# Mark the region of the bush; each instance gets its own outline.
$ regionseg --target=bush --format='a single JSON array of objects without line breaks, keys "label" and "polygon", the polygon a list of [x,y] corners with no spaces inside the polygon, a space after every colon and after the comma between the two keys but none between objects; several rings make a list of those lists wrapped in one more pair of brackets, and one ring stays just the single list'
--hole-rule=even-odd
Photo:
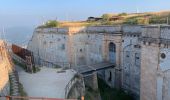
[{"label": "bush", "polygon": [[103,21],[107,21],[105,22],[109,21],[112,16],[111,14],[104,14],[102,15]]},{"label": "bush", "polygon": [[59,22],[55,20],[50,20],[52,21],[49,21],[45,23],[45,27],[59,27]]},{"label": "bush", "polygon": [[138,19],[138,22],[136,23],[141,24],[145,24],[145,25],[149,24],[149,19],[147,18],[142,18]]},{"label": "bush", "polygon": [[131,18],[127,19],[124,23],[125,24],[132,24],[130,25],[138,24],[138,20],[136,18],[134,19],[129,19]]},{"label": "bush", "polygon": [[128,14],[126,13],[121,13],[117,16],[126,16]]}]

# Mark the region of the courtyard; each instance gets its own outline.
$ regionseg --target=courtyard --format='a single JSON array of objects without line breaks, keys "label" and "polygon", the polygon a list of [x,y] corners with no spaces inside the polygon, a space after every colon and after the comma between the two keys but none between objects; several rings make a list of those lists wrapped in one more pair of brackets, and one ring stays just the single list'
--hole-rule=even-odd
[{"label": "courtyard", "polygon": [[21,84],[23,85],[24,89],[28,96],[35,97],[45,97],[43,96],[50,98],[65,98],[65,88],[68,83],[75,74],[76,73],[72,70],[68,70],[60,72],[58,72],[62,69],[58,69],[43,67],[40,68],[42,69],[38,72],[33,74],[30,74],[26,72],[21,68],[17,66],[17,68],[16,66],[19,75],[19,79]]}]

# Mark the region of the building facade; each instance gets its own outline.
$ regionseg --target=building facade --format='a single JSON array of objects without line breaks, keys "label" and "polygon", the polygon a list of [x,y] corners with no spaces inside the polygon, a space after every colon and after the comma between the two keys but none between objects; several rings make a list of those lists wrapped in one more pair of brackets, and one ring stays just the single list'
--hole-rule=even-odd
[{"label": "building facade", "polygon": [[141,56],[142,54],[141,65],[141,85],[140,89],[141,93],[140,96],[141,100],[169,100],[170,98],[170,65],[169,61],[170,61],[169,57],[169,53],[170,33],[170,27],[168,26],[145,26],[147,27],[143,27],[142,37],[141,39],[142,51]]},{"label": "building facade", "polygon": [[28,49],[33,52],[36,64],[43,66],[44,61],[52,62],[60,66],[65,67],[77,67],[85,65],[89,65],[99,63],[105,61],[111,62],[115,64],[115,68],[109,69],[99,72],[108,84],[112,87],[119,87],[135,96],[135,98],[143,100],[169,100],[170,93],[169,68],[169,51],[168,44],[170,40],[170,26],[152,26],[130,25],[124,25],[120,26],[100,26],[78,27],[54,28],[39,28],[35,29],[33,36],[31,40],[28,45]]}]

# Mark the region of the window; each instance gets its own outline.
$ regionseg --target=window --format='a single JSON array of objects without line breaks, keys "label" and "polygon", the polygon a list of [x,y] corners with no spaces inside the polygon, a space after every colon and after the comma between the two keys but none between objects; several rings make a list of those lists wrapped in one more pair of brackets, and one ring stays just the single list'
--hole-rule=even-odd
[{"label": "window", "polygon": [[109,45],[109,52],[116,52],[116,46],[112,41]]},{"label": "window", "polygon": [[130,51],[126,51],[126,57],[128,57],[129,59],[130,55]]},{"label": "window", "polygon": [[82,49],[80,49],[80,52],[82,52]]},{"label": "window", "polygon": [[135,65],[140,66],[140,54],[139,53],[135,53]]},{"label": "window", "polygon": [[167,58],[166,57],[165,53],[161,53],[161,58],[163,59]]},{"label": "window", "polygon": [[65,44],[62,44],[61,49],[64,50],[65,50]]}]

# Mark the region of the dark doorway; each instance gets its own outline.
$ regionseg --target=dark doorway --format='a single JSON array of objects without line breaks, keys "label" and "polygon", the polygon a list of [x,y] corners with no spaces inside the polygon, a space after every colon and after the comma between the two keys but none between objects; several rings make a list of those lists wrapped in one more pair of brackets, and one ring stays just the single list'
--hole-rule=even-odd
[{"label": "dark doorway", "polygon": [[116,45],[112,42],[110,42],[109,45],[109,61],[113,63],[116,63]]}]

